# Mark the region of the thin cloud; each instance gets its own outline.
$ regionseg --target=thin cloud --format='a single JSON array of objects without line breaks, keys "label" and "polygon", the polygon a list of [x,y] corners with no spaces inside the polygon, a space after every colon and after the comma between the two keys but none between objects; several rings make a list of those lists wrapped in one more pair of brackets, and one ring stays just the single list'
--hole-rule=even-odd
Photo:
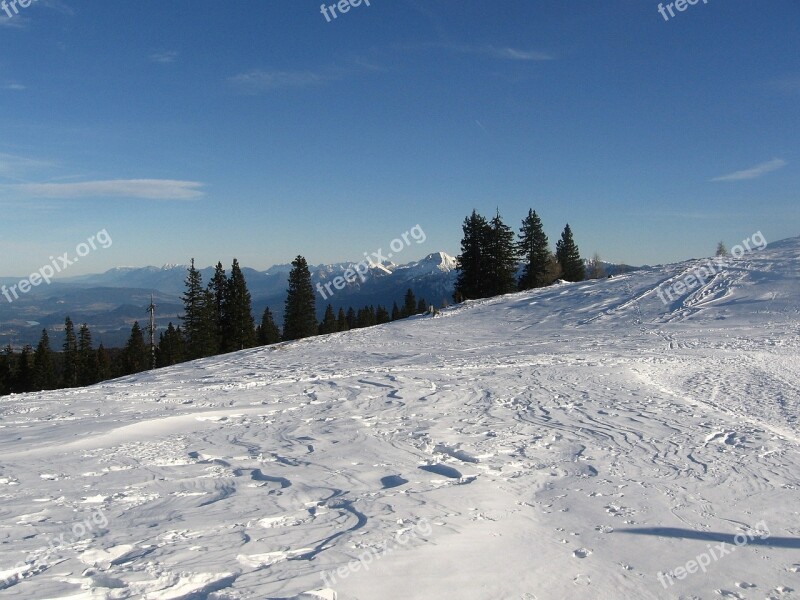
[{"label": "thin cloud", "polygon": [[514,49],[509,47],[499,48],[492,46],[486,46],[475,50],[481,52],[493,57],[501,59],[519,61],[547,61],[556,59],[551,55],[543,52]]},{"label": "thin cloud", "polygon": [[160,52],[154,53],[149,56],[149,60],[154,63],[165,64],[174,63],[178,56],[178,53],[175,51],[167,51],[165,52]]},{"label": "thin cloud", "polygon": [[51,162],[34,159],[5,153],[0,153],[0,177],[8,179],[17,180],[25,174],[35,170],[39,170],[53,166]]},{"label": "thin cloud", "polygon": [[11,82],[4,85],[2,89],[13,91],[22,91],[28,89],[23,85],[15,82]]},{"label": "thin cloud", "polygon": [[456,53],[480,55],[500,60],[524,62],[532,62],[556,60],[555,56],[549,53],[535,50],[527,50],[509,47],[500,47],[492,45],[477,45],[459,44],[444,42],[431,42],[427,43],[403,44],[393,46],[401,50],[416,50],[441,49]]},{"label": "thin cloud", "polygon": [[331,73],[324,73],[309,71],[288,71],[255,69],[250,71],[238,74],[228,79],[231,83],[245,91],[252,92],[262,92],[288,88],[300,88],[320,85],[338,78]]},{"label": "thin cloud", "polygon": [[132,180],[104,180],[73,183],[32,183],[3,186],[11,191],[28,197],[61,199],[102,197],[131,198],[153,200],[191,200],[202,196],[204,183],[189,181],[149,179],[136,179]]},{"label": "thin cloud", "polygon": [[737,181],[754,179],[784,167],[788,164],[785,160],[777,158],[744,170],[738,171],[711,179],[712,182],[727,181]]}]

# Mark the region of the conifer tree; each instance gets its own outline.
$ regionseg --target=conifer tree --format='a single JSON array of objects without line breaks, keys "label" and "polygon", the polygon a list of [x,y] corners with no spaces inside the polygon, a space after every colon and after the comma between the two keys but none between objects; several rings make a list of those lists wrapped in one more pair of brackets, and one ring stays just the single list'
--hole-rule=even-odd
[{"label": "conifer tree", "polygon": [[332,305],[328,304],[322,321],[319,326],[319,334],[327,334],[336,332],[337,330],[336,316],[335,316]]},{"label": "conifer tree", "polygon": [[98,372],[97,381],[105,381],[111,379],[114,375],[112,363],[110,356],[107,350],[101,342],[97,350],[97,356]]},{"label": "conifer tree", "polygon": [[214,309],[211,305],[212,294],[203,287],[201,273],[195,267],[194,259],[192,259],[185,282],[186,290],[182,297],[184,306],[183,325],[184,335],[186,340],[188,359],[195,359],[215,354],[217,350],[214,346],[213,323],[208,323]]},{"label": "conifer tree", "polygon": [[417,310],[417,314],[424,314],[428,309],[428,305],[424,298],[421,298],[418,303]]},{"label": "conifer tree", "polygon": [[147,346],[144,341],[143,332],[138,321],[134,321],[130,336],[121,356],[121,363],[123,374],[127,375],[141,372],[147,370],[150,364],[150,358]]},{"label": "conifer tree", "polygon": [[349,330],[349,328],[346,315],[344,309],[340,306],[337,316],[337,331],[341,332]]},{"label": "conifer tree", "polygon": [[346,315],[347,329],[353,329],[357,328],[357,316],[352,306],[348,308]]},{"label": "conifer tree", "polygon": [[185,343],[180,326],[176,329],[171,321],[166,330],[160,334],[157,350],[157,367],[164,367],[171,366],[184,361],[184,349]]},{"label": "conifer tree", "polygon": [[34,353],[33,362],[33,386],[35,391],[44,390],[50,390],[56,387],[56,380],[52,358],[52,353],[49,342],[49,337],[46,329],[43,329],[40,340]]},{"label": "conifer tree", "polygon": [[270,308],[266,307],[262,316],[261,322],[257,329],[257,337],[259,345],[269,345],[277,343],[281,341],[281,336],[280,331],[275,322]]},{"label": "conifer tree", "polygon": [[92,338],[88,326],[85,322],[79,330],[78,341],[78,384],[83,387],[98,382],[98,371],[97,356],[92,346]]},{"label": "conifer tree", "polygon": [[12,389],[13,393],[23,393],[35,390],[35,369],[33,355],[33,351],[30,345],[25,345],[22,350],[17,362]]},{"label": "conifer tree", "polygon": [[223,306],[223,328],[224,332],[223,347],[224,351],[234,351],[249,348],[255,346],[255,325],[252,313],[252,303],[245,279],[237,260],[234,257],[230,277],[227,283]]},{"label": "conifer tree", "polygon": [[417,302],[413,291],[410,287],[406,293],[404,299],[404,306],[402,310],[403,317],[409,317],[415,315],[417,312]]},{"label": "conifer tree", "polygon": [[79,383],[78,370],[79,372],[78,345],[73,323],[68,315],[65,321],[65,340],[63,346],[62,388],[70,388],[77,387]]},{"label": "conifer tree", "polygon": [[483,292],[488,296],[495,296],[509,293],[516,290],[517,252],[513,231],[503,221],[498,210],[496,214],[489,223],[487,234],[488,239],[486,244],[487,266],[487,288]]},{"label": "conifer tree", "polygon": [[225,337],[228,328],[230,327],[229,318],[226,302],[229,283],[225,271],[221,262],[217,262],[214,274],[208,285],[208,289],[212,296],[212,300],[211,304],[214,309],[206,311],[207,318],[210,321],[213,332],[213,345],[217,348],[216,352],[226,352]]},{"label": "conifer tree", "polygon": [[9,343],[0,356],[0,396],[10,394],[13,388],[14,382],[15,358],[13,350]]},{"label": "conifer tree", "polygon": [[391,320],[394,321],[398,320],[398,319],[402,318],[401,312],[398,306],[396,301],[395,301],[392,308],[391,315]]},{"label": "conifer tree", "polygon": [[530,209],[528,215],[522,222],[519,237],[518,251],[523,260],[524,266],[518,284],[519,290],[526,290],[541,287],[547,284],[547,278],[548,264],[551,257],[548,238],[544,231],[542,222],[534,210]]},{"label": "conifer tree", "polygon": [[578,248],[574,241],[572,232],[569,224],[567,224],[557,245],[556,250],[556,257],[562,269],[562,278],[567,281],[574,282],[583,281],[585,278],[585,267]]},{"label": "conifer tree", "polygon": [[289,275],[289,284],[285,306],[283,339],[289,341],[317,335],[317,324],[316,317],[315,296],[311,281],[311,276],[306,259],[298,255],[292,263],[293,267]]},{"label": "conifer tree", "polygon": [[466,218],[463,224],[463,237],[461,243],[461,252],[457,258],[458,275],[456,280],[454,297],[461,300],[482,298],[486,296],[487,277],[489,270],[487,248],[490,227],[485,218],[473,210],[472,214]]},{"label": "conifer tree", "polygon": [[385,307],[379,304],[376,309],[375,316],[376,324],[382,324],[390,322],[391,318],[389,313]]}]

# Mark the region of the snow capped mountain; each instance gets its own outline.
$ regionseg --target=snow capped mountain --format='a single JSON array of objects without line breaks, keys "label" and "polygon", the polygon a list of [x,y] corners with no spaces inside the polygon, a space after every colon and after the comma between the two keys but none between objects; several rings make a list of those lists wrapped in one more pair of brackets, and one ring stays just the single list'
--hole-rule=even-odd
[{"label": "snow capped mountain", "polygon": [[0,402],[1,589],[12,597],[86,600],[121,598],[240,600],[577,599],[652,600],[676,598],[794,598],[798,586],[797,483],[800,478],[800,237],[730,261],[711,275],[705,259],[649,268],[607,279],[565,284],[450,307],[439,315],[228,354],[78,389],[5,397]]}]

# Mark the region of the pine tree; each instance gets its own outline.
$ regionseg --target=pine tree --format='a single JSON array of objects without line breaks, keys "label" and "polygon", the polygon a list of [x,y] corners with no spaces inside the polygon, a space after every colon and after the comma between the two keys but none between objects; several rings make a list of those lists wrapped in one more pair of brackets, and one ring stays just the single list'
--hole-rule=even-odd
[{"label": "pine tree", "polygon": [[143,331],[136,320],[132,327],[130,336],[121,356],[122,370],[125,375],[138,373],[148,369],[150,364],[150,358],[147,346],[144,341]]},{"label": "pine tree", "polygon": [[518,284],[519,290],[526,290],[541,287],[547,284],[547,272],[551,254],[549,248],[549,240],[544,231],[542,222],[535,211],[529,209],[528,215],[522,222],[519,235],[518,252],[523,259],[524,265]]},{"label": "pine tree", "polygon": [[488,262],[489,258],[486,254],[490,227],[485,218],[473,210],[472,214],[466,218],[463,224],[463,237],[461,243],[461,254],[457,257],[458,273],[455,288],[454,298],[465,299],[475,299],[485,297],[488,271],[489,267]]},{"label": "pine tree", "polygon": [[214,274],[208,285],[208,290],[211,294],[212,298],[211,305],[214,309],[206,311],[207,319],[211,322],[211,326],[213,331],[213,345],[217,348],[216,352],[226,352],[225,337],[227,331],[231,326],[229,322],[229,317],[226,304],[226,300],[229,283],[225,271],[221,262],[217,262]]},{"label": "pine tree", "polygon": [[716,257],[724,257],[728,255],[728,251],[723,241],[720,241],[717,246],[717,248],[715,254]]},{"label": "pine tree", "polygon": [[391,320],[394,321],[398,320],[398,319],[402,318],[401,312],[398,306],[396,301],[395,301],[392,308],[391,315]]},{"label": "pine tree", "polygon": [[344,309],[340,306],[337,316],[337,331],[341,332],[349,330],[349,328],[346,315]]},{"label": "pine tree", "polygon": [[257,329],[257,337],[259,345],[269,345],[277,343],[281,341],[281,336],[280,331],[275,322],[270,308],[266,307],[262,316],[261,323]]},{"label": "pine tree", "polygon": [[285,306],[283,339],[289,341],[317,335],[316,309],[315,304],[315,296],[306,259],[298,255],[292,263],[293,268],[289,275],[289,284]]},{"label": "pine tree", "polygon": [[428,305],[424,298],[421,298],[418,303],[417,310],[417,314],[424,314],[428,309]]},{"label": "pine tree", "polygon": [[336,332],[337,330],[336,316],[335,316],[332,305],[328,304],[322,321],[319,326],[319,334],[327,334]]},{"label": "pine tree", "polygon": [[69,316],[67,316],[65,322],[65,340],[63,346],[63,351],[62,388],[69,388],[77,387],[79,383],[78,376],[78,344],[74,329],[74,325]]},{"label": "pine tree", "polygon": [[404,299],[404,306],[402,310],[402,314],[404,318],[412,316],[416,314],[417,308],[417,302],[413,291],[410,287],[406,293]]},{"label": "pine tree", "polygon": [[489,296],[501,295],[516,291],[517,249],[514,239],[514,233],[503,221],[498,210],[495,216],[490,222],[487,232],[488,240],[486,245],[487,265],[487,289],[483,292]]},{"label": "pine tree", "polygon": [[346,315],[347,329],[355,329],[357,326],[357,316],[352,306],[348,308]]},{"label": "pine tree", "polygon": [[585,267],[578,248],[574,241],[572,232],[569,224],[567,224],[557,245],[556,250],[556,257],[562,269],[562,278],[567,281],[574,282],[583,281],[585,278]]},{"label": "pine tree", "polygon": [[52,353],[49,342],[49,337],[46,329],[43,329],[41,338],[34,353],[33,362],[33,386],[36,391],[43,390],[50,390],[56,388],[56,378],[52,358]]},{"label": "pine tree", "polygon": [[78,383],[81,387],[93,384],[98,381],[98,371],[97,356],[92,346],[92,338],[88,326],[85,322],[79,330],[78,341]]},{"label": "pine tree", "polygon": [[230,278],[227,282],[223,305],[223,326],[224,334],[222,348],[226,351],[234,351],[253,347],[256,342],[255,324],[252,314],[252,303],[245,279],[237,260],[234,257],[232,265]]}]

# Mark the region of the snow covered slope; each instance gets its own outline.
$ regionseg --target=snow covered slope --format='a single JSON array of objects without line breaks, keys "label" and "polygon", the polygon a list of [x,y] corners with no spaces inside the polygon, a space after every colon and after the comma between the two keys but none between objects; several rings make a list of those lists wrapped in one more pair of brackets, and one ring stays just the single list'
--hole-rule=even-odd
[{"label": "snow covered slope", "polygon": [[657,267],[610,279],[564,285],[458,306],[440,315],[232,354],[82,389],[4,398],[0,403],[0,584],[0,597],[40,599],[362,599],[503,599],[800,598],[800,392],[800,237],[743,257],[690,290],[680,286],[704,261]]}]

